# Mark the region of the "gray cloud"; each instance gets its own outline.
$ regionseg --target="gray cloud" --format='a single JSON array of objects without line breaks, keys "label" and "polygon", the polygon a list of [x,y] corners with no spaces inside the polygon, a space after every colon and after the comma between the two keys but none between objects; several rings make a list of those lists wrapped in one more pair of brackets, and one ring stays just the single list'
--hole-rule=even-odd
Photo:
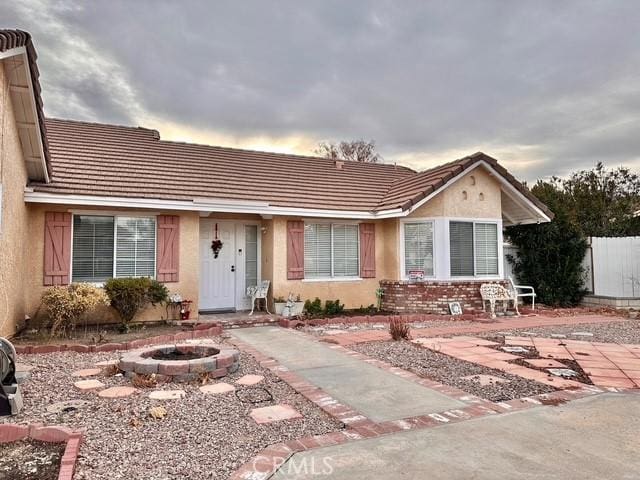
[{"label": "gray cloud", "polygon": [[479,2],[343,1],[163,2],[150,0],[97,2],[47,2],[40,0],[11,3],[0,7],[0,15],[9,27],[17,26],[33,32],[39,54],[46,111],[49,115],[112,122],[135,123],[146,117],[163,118],[185,126],[238,137],[263,135],[275,138],[296,135],[316,140],[374,138],[386,159],[413,158],[412,166],[425,167],[454,151],[515,152],[504,161],[515,174],[527,180],[593,165],[598,159],[613,165],[639,163],[640,78],[640,10],[634,1],[564,1],[512,2],[501,0]]}]

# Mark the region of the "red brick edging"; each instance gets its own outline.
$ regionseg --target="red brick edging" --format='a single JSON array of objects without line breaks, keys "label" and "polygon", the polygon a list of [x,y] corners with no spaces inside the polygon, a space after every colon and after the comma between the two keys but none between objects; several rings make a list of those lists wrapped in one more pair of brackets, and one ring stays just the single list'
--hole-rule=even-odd
[{"label": "red brick edging", "polygon": [[299,326],[318,326],[340,324],[359,324],[382,323],[388,323],[393,319],[399,319],[408,323],[414,323],[438,320],[443,321],[470,321],[487,322],[491,321],[487,313],[473,311],[473,313],[467,312],[457,316],[437,314],[416,314],[394,315],[372,315],[306,319],[305,320],[284,318],[279,319],[279,326],[286,328],[295,328]]},{"label": "red brick edging", "polygon": [[207,328],[203,328],[180,332],[170,335],[163,335],[134,340],[128,342],[110,343],[95,345],[69,344],[43,345],[16,345],[16,354],[36,354],[53,353],[71,351],[79,353],[110,352],[121,350],[132,350],[147,346],[213,336],[221,335],[223,330],[221,326],[217,325]]},{"label": "red brick edging", "polygon": [[27,425],[15,424],[0,424],[0,444],[8,443],[28,439],[51,443],[67,443],[61,460],[58,480],[72,480],[79,451],[83,435],[81,431],[73,431],[64,427],[58,426],[45,426],[41,424],[31,424]]}]

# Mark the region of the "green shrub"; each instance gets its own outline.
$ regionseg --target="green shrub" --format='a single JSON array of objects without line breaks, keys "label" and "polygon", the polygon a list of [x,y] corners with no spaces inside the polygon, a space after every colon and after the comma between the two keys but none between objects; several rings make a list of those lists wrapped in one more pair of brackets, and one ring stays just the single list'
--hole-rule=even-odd
[{"label": "green shrub", "polygon": [[74,329],[80,316],[89,311],[94,309],[100,305],[109,305],[109,299],[104,291],[90,284],[82,283],[76,283],[65,286],[55,286],[47,289],[42,296],[42,302],[48,314],[50,321],[50,332],[51,336],[62,335],[66,334],[67,328]]},{"label": "green shrub", "polygon": [[584,269],[582,264],[587,248],[587,242],[575,226],[556,218],[550,223],[508,227],[506,231],[507,237],[518,250],[516,257],[508,256],[508,260],[512,263],[514,272],[520,283],[534,286],[539,302],[554,306],[570,306],[578,304],[586,292],[584,285]]},{"label": "green shrub", "polygon": [[344,310],[344,304],[340,304],[339,298],[334,301],[328,300],[325,303],[324,313],[329,316],[333,316],[342,314]]},{"label": "green shrub", "polygon": [[104,288],[110,300],[110,304],[118,313],[122,322],[124,330],[128,330],[130,322],[134,319],[138,312],[148,306],[149,304],[154,305],[167,301],[168,297],[168,291],[165,285],[155,280],[145,277],[138,278],[114,278],[107,280]]},{"label": "green shrub", "polygon": [[308,315],[314,317],[320,316],[323,312],[322,304],[320,299],[317,296],[313,301],[309,300],[306,300],[304,306],[304,312]]}]

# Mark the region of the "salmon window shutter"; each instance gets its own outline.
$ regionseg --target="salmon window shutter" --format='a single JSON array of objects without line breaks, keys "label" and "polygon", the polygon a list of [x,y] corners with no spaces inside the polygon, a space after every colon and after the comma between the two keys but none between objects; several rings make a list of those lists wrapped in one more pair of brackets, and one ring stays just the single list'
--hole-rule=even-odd
[{"label": "salmon window shutter", "polygon": [[157,280],[161,282],[178,282],[179,278],[179,216],[167,215],[159,215],[157,219]]},{"label": "salmon window shutter", "polygon": [[300,221],[287,221],[287,279],[291,280],[302,279],[304,278],[304,222]]},{"label": "salmon window shutter", "polygon": [[363,278],[376,278],[375,257],[375,224],[371,223],[362,223],[360,226],[360,276]]},{"label": "salmon window shutter", "polygon": [[71,237],[72,215],[65,212],[45,212],[44,263],[44,286],[57,285],[65,285],[70,283],[71,249]]}]

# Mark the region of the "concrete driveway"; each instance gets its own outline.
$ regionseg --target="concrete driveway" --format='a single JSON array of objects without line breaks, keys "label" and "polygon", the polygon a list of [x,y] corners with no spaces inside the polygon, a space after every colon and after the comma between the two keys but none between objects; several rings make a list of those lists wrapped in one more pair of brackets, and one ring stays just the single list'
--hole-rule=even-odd
[{"label": "concrete driveway", "polygon": [[539,479],[575,480],[596,479],[640,479],[640,394],[602,394],[555,407],[539,407],[512,413],[481,418],[430,429],[409,431],[331,447],[320,448],[294,455],[272,478],[277,479],[309,479],[356,480],[395,479],[446,480],[469,479],[486,480]]}]

